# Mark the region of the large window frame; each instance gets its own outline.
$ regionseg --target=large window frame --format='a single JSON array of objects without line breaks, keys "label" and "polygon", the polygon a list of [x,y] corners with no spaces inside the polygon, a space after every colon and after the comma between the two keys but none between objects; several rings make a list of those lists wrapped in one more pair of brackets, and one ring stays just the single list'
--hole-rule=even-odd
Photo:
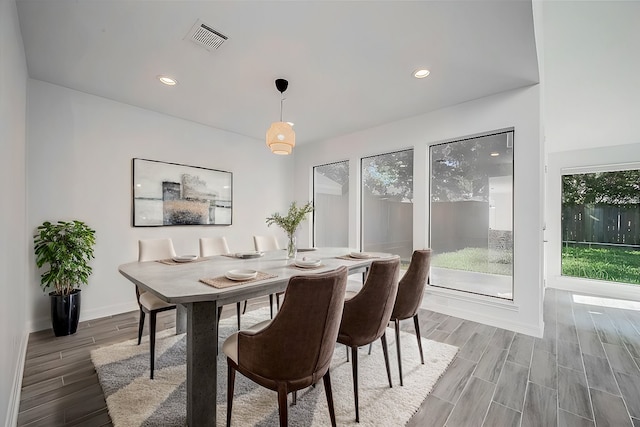
[{"label": "large window frame", "polygon": [[[316,178],[317,169],[331,166],[346,165],[346,182],[341,185],[342,194],[345,194],[345,186],[347,198],[345,203],[346,209],[346,218],[345,222],[346,230],[345,229],[346,240],[336,243],[335,238],[330,239],[331,241],[328,246],[343,246],[348,247],[349,235],[349,213],[350,197],[349,193],[350,179],[350,164],[349,160],[343,160],[312,166],[312,186],[314,210],[312,215],[313,227],[313,235],[312,233],[313,246],[325,246],[317,242],[319,241],[318,234],[318,212],[319,204],[317,188],[320,185]],[[337,191],[337,187],[333,190]]]},{"label": "large window frame", "polygon": [[[560,196],[560,238],[561,248],[559,253],[560,275],[565,278],[583,283],[595,281],[613,285],[625,285],[636,286],[640,285],[638,262],[640,258],[640,187],[637,176],[640,172],[640,163],[613,164],[583,167],[563,168],[560,172],[561,187]],[[614,191],[607,191],[603,185],[615,186]],[[632,174],[631,179],[625,179],[625,172]]]},{"label": "large window frame", "polygon": [[[361,157],[360,162],[360,247],[363,251],[386,252],[397,253],[404,262],[409,262],[413,249],[413,234],[414,220],[413,215],[414,193],[414,178],[415,156],[415,151],[413,147],[409,148],[382,153]],[[392,249],[388,246],[394,242],[384,241],[374,245],[367,241],[367,230],[365,198],[367,193],[365,189],[367,173],[365,173],[365,162],[375,158],[380,158],[384,156],[390,156],[392,160],[397,160],[399,165],[403,169],[410,167],[410,178],[406,179],[410,182],[410,189],[404,188],[394,187],[394,191],[386,198],[402,204],[410,204],[410,208],[403,206],[396,206],[400,208],[395,210],[398,215],[407,215],[406,211],[410,212],[411,220],[406,222],[410,228],[405,227],[399,234],[401,239],[398,243],[401,247]],[[410,165],[401,159],[402,155],[411,152],[411,160]],[[409,243],[404,243],[403,237],[408,239]],[[384,184],[384,178],[379,181]],[[404,175],[398,172],[398,176]],[[408,174],[404,172],[405,177]]]},{"label": "large window frame", "polygon": [[[428,161],[429,167],[427,213],[429,220],[429,245],[434,251],[430,284],[434,287],[500,299],[513,301],[514,281],[514,178],[515,174],[514,133],[513,128],[445,141],[428,147]],[[456,224],[470,224],[472,228],[458,233],[464,241],[469,240],[462,249],[456,247],[463,243],[448,242],[446,253],[438,253],[446,246],[442,243],[448,238],[446,228],[441,221],[439,225],[433,224],[438,218],[450,222],[453,228]],[[481,239],[473,222],[486,224],[486,252],[482,251]],[[452,170],[449,180],[442,178],[439,184],[435,177],[436,173],[444,174],[447,169]],[[476,176],[459,175],[464,169],[466,161],[468,170],[481,172]],[[495,227],[498,204],[500,208],[500,227]],[[446,204],[438,207],[438,213],[434,214],[436,203],[451,203],[448,212]],[[491,158],[500,159],[503,165],[492,165]],[[511,192],[508,199],[501,194],[498,201],[498,192]],[[458,202],[472,204],[459,209]],[[503,188],[492,195],[493,186]],[[483,287],[476,289],[469,286],[473,283]],[[466,160],[463,154],[465,149],[469,149]],[[477,212],[469,217],[468,212]],[[440,186],[434,190],[434,185]]]}]

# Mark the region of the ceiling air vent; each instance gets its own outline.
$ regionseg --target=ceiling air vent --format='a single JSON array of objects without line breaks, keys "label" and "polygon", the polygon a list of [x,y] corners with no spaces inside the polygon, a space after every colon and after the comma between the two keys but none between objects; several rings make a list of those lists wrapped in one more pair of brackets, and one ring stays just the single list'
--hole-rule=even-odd
[{"label": "ceiling air vent", "polygon": [[186,38],[203,47],[211,51],[218,49],[228,38],[228,37],[217,31],[201,21],[199,19],[188,33]]}]

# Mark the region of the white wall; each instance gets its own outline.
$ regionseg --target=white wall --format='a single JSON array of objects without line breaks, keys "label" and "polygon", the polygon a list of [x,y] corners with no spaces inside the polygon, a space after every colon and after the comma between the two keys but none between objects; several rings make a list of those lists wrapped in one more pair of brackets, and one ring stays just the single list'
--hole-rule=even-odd
[{"label": "white wall", "polygon": [[544,33],[544,55],[542,75],[542,99],[548,167],[546,209],[545,216],[547,227],[545,234],[546,245],[547,286],[640,300],[640,292],[637,286],[608,284],[591,280],[561,277],[561,210],[561,171],[565,168],[618,164],[640,160],[640,82],[637,71],[640,67],[640,26],[637,21],[640,16],[640,2],[581,1],[577,2],[542,2],[542,19],[538,21]]},{"label": "white wall", "polygon": [[[313,166],[348,159],[350,163],[350,247],[359,247],[359,170],[361,157],[414,147],[414,248],[426,247],[428,242],[427,181],[427,164],[428,146],[435,143],[499,129],[514,128],[514,303],[432,288],[427,290],[427,307],[433,310],[533,335],[542,335],[542,183],[543,157],[540,138],[539,90],[538,85],[500,94],[329,140],[317,145],[296,147],[295,182],[295,195],[297,199],[310,198],[312,184],[311,177]],[[309,224],[309,233],[298,233],[302,244],[307,244],[311,233]]]},{"label": "white wall", "polygon": [[[290,179],[294,157],[273,156],[263,142],[36,80],[29,80],[27,163],[29,181],[27,190],[29,209],[27,228],[30,233],[45,220],[80,219],[95,229],[97,241],[89,285],[82,288],[81,321],[136,309],[134,286],[117,272],[118,265],[137,260],[137,240],[143,238],[171,237],[179,254],[198,254],[198,237],[226,235],[232,251],[253,250],[252,234],[276,233],[284,245],[285,237],[280,231],[266,226],[265,218],[275,211],[283,212],[288,206],[293,189]],[[190,226],[137,228],[131,227],[131,163],[133,157],[173,162],[233,172],[233,226]],[[39,287],[39,276],[30,253],[28,273],[29,327],[34,330],[50,327],[48,299]],[[34,247],[30,241],[29,252]]]},{"label": "white wall", "polygon": [[542,23],[544,34],[543,104],[547,153],[554,152],[640,143],[640,81],[638,77],[640,66],[640,20],[640,1],[543,1]]},{"label": "white wall", "polygon": [[19,27],[15,0],[0,0],[0,182],[2,182],[2,193],[0,213],[0,285],[4,295],[0,300],[0,370],[0,423],[9,426],[14,425],[17,415],[22,369],[28,336],[26,328],[27,283],[26,279],[27,261],[27,243],[25,237],[26,224],[25,165],[25,149],[27,72],[25,56]]}]

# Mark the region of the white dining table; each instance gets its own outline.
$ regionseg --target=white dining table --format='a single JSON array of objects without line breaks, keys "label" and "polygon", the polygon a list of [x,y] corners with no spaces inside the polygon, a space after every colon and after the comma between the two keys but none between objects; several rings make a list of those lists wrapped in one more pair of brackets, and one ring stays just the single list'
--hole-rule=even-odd
[{"label": "white dining table", "polygon": [[[298,257],[316,258],[321,260],[321,268],[303,269],[293,266],[293,260],[287,260],[286,251],[271,251],[258,258],[246,259],[227,256],[219,256],[171,265],[156,261],[127,263],[119,266],[120,273],[143,290],[150,292],[166,302],[176,304],[176,333],[186,332],[187,339],[186,384],[187,398],[186,407],[187,425],[192,426],[216,426],[217,370],[216,356],[218,343],[217,314],[218,307],[232,303],[284,291],[291,276],[325,272],[345,265],[351,274],[364,272],[374,260],[393,256],[387,253],[373,253],[367,258],[344,257],[357,250],[346,248],[318,248],[312,251],[298,252]],[[275,276],[265,280],[241,282],[233,286],[221,289],[202,283],[199,279],[210,279],[222,276],[227,272],[236,269],[249,269]]]}]

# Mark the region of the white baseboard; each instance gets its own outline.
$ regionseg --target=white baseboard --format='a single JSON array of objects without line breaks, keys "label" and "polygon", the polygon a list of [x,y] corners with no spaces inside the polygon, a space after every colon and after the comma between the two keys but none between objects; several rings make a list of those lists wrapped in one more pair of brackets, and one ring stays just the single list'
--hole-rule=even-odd
[{"label": "white baseboard", "polygon": [[510,320],[506,326],[503,318],[500,319],[480,313],[463,310],[450,306],[445,306],[427,303],[422,305],[421,307],[429,310],[456,317],[476,322],[503,329],[507,329],[515,332],[539,338],[543,337],[544,323],[538,327],[511,321]]},{"label": "white baseboard", "polygon": [[626,284],[563,276],[551,276],[547,282],[547,287],[552,288],[569,291],[582,294],[635,301],[640,301],[640,285]]},{"label": "white baseboard", "polygon": [[[114,305],[106,307],[102,307],[92,310],[85,310],[81,309],[80,317],[79,321],[81,322],[109,316],[139,310],[136,300],[122,304]],[[50,317],[42,317],[32,321],[28,326],[29,332],[34,332],[51,328],[51,321]]]},{"label": "white baseboard", "polygon": [[11,395],[9,399],[7,410],[7,416],[5,422],[5,427],[15,427],[17,424],[21,393],[22,380],[24,372],[24,368],[26,359],[26,354],[28,343],[29,333],[25,332],[21,340],[19,347],[19,357],[17,363],[16,369],[14,369],[14,377],[12,382]]},{"label": "white baseboard", "polygon": [[421,307],[436,312],[509,330],[538,338],[542,337],[544,329],[543,320],[537,325],[519,322],[514,319],[521,308],[512,301],[502,301],[496,298],[483,297],[476,295],[465,295],[447,290],[437,289],[429,287],[425,290],[425,294]]}]

